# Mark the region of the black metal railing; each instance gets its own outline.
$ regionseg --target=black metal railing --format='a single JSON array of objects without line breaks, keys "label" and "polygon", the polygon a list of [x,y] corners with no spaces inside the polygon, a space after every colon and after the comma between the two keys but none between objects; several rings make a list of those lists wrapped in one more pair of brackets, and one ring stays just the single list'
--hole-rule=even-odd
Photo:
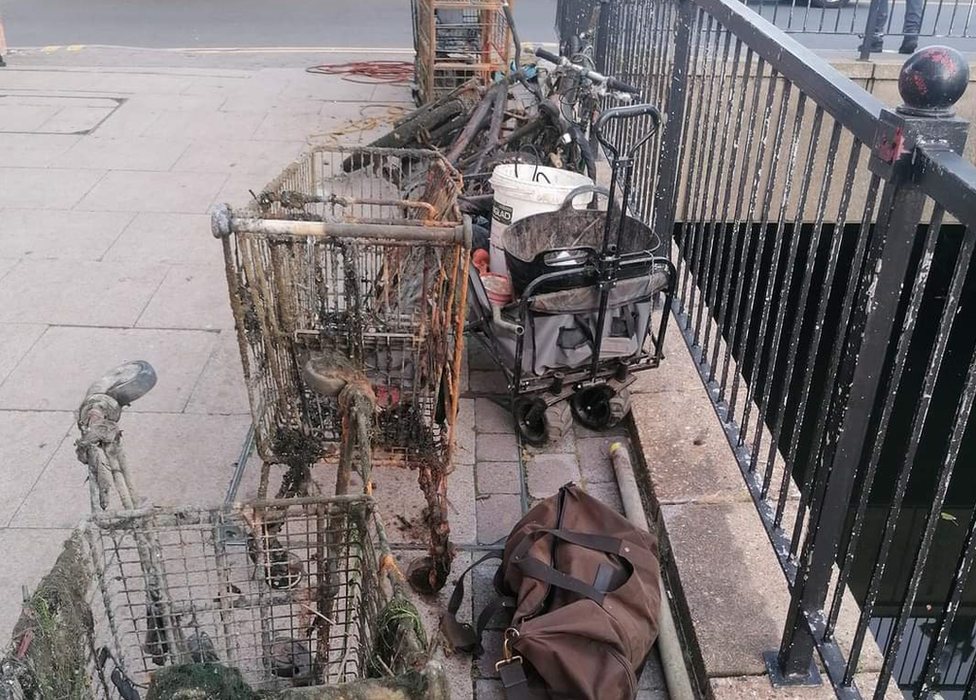
[{"label": "black metal railing", "polygon": [[[841,50],[865,59],[881,50],[872,44],[884,44],[884,36],[901,37],[902,43],[915,44],[920,39],[950,39],[957,49],[971,51],[976,50],[976,0],[741,0],[762,17],[787,33],[799,35],[802,43],[817,49]],[[587,16],[588,9],[598,3],[594,0],[559,0],[559,36],[569,36],[579,31],[579,18]],[[885,48],[891,50],[899,48],[899,44],[890,42]],[[612,0],[601,0],[612,4]]]},{"label": "black metal railing", "polygon": [[[906,105],[891,109],[738,0],[562,0],[559,26],[566,32],[596,27],[599,68],[643,85],[645,98],[659,103],[668,117],[653,156],[641,165],[633,206],[667,242],[680,275],[675,314],[789,584],[792,598],[781,647],[768,655],[770,672],[782,682],[808,682],[815,650],[839,698],[884,697],[892,678],[912,697],[929,698],[939,689],[963,689],[969,698],[976,686],[976,665],[968,664],[965,677],[945,664],[958,640],[957,611],[976,600],[969,574],[976,552],[976,476],[968,466],[976,455],[976,430],[968,431],[976,386],[976,306],[963,302],[976,294],[976,167],[961,157],[969,125],[951,113],[968,80],[960,56],[937,48],[915,57],[921,68],[902,81]],[[906,671],[906,643],[922,659]],[[926,619],[927,643],[913,631]]]}]

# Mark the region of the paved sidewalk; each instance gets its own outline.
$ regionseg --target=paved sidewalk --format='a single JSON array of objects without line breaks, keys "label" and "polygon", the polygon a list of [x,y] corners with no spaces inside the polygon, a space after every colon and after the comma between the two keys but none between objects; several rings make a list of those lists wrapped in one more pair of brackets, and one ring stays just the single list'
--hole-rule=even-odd
[{"label": "paved sidewalk", "polygon": [[[89,383],[122,360],[147,359],[158,369],[159,385],[131,408],[123,420],[127,445],[140,491],[158,504],[213,502],[222,499],[249,422],[219,243],[210,235],[208,210],[214,202],[243,202],[303,150],[310,135],[345,126],[369,104],[371,117],[409,100],[408,92],[305,73],[302,67],[322,59],[292,57],[293,67],[262,70],[182,67],[122,68],[110,67],[114,54],[84,53],[107,64],[93,69],[72,65],[24,65],[31,57],[17,57],[16,65],[0,70],[0,438],[7,450],[0,467],[0,548],[5,564],[0,570],[0,636],[7,636],[19,608],[21,584],[33,585],[51,563],[66,533],[88,510],[86,470],[74,457],[74,413]],[[333,55],[331,61],[353,60],[353,56]]]},{"label": "paved sidewalk", "polygon": [[[145,69],[111,67],[119,56],[87,50],[78,56],[99,67],[77,67],[67,55],[19,57],[18,66],[0,70],[0,439],[7,447],[0,471],[0,639],[6,638],[19,610],[21,585],[33,586],[52,563],[67,533],[89,511],[85,469],[76,459],[74,413],[89,383],[121,361],[146,358],[160,374],[158,387],[126,412],[122,424],[137,486],[157,504],[212,503],[223,499],[249,423],[219,244],[210,236],[208,210],[216,202],[241,203],[303,150],[310,134],[332,131],[356,120],[408,105],[407,89],[357,84],[304,72],[305,64],[363,59],[351,55],[275,58],[277,68],[258,68],[261,57],[228,57],[226,69],[215,56],[196,66],[194,57],[152,54]],[[582,431],[543,451],[519,448],[509,415],[492,392],[504,384],[482,352],[471,350],[461,408],[457,468],[451,478],[452,535],[461,550],[456,569],[506,534],[532,501],[551,494],[572,479],[619,509],[620,502],[606,450],[611,438]],[[377,493],[404,562],[416,553],[421,541],[407,524],[419,518],[423,504],[414,473],[386,469],[378,473]],[[490,659],[501,633],[492,629],[484,662],[449,658],[455,700],[502,698]],[[666,698],[656,654],[641,681],[640,700]],[[483,605],[489,591],[491,568],[482,566],[463,609],[468,616]],[[252,462],[238,496],[255,495],[258,470]],[[423,606],[430,631],[436,630],[437,600]]]}]

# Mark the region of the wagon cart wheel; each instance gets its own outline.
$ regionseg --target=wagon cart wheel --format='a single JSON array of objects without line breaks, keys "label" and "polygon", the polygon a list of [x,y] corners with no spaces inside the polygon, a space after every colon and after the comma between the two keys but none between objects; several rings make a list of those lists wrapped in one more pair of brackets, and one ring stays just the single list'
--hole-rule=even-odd
[{"label": "wagon cart wheel", "polygon": [[550,441],[560,441],[572,427],[572,415],[568,405],[563,401],[548,407],[545,400],[539,397],[519,397],[514,401],[513,414],[518,432],[526,443],[533,446],[543,446]]},{"label": "wagon cart wheel", "polygon": [[616,392],[610,387],[606,385],[585,388],[575,393],[570,400],[570,404],[573,415],[580,424],[592,430],[600,431],[615,427],[629,413],[631,406],[630,392],[626,389]]}]

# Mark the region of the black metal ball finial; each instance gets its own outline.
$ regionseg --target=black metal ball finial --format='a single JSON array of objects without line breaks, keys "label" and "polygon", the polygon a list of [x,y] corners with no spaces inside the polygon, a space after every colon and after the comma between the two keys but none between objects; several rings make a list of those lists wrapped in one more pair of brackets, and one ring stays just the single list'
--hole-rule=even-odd
[{"label": "black metal ball finial", "polygon": [[956,49],[945,46],[929,46],[918,50],[904,63],[899,75],[899,92],[905,104],[898,110],[905,113],[926,116],[951,116],[954,112],[953,106],[963,95],[968,85],[969,77],[969,64]]}]

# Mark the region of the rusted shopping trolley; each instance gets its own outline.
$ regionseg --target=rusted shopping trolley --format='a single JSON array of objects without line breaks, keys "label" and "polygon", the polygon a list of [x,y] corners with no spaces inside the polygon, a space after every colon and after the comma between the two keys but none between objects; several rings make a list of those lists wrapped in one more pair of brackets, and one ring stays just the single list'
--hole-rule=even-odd
[{"label": "rusted shopping trolley", "polygon": [[92,516],[72,534],[56,564],[26,602],[6,657],[0,652],[0,698],[163,700],[202,697],[220,699],[294,698],[290,689],[300,687],[305,700],[345,697],[447,700],[442,666],[429,660],[424,626],[399,577],[375,503],[369,494],[262,500],[203,507],[157,508],[140,502],[125,458],[119,425],[123,407],[146,393],[155,384],[155,373],[147,363],[127,363],[91,386],[79,411],[78,459],[88,466]]},{"label": "rusted shopping trolley", "polygon": [[[437,590],[445,583],[453,555],[449,537],[446,479],[452,462],[460,377],[471,226],[463,223],[456,204],[461,185],[460,176],[442,157],[431,151],[320,146],[289,167],[244,209],[222,208],[213,214],[213,233],[222,240],[229,287],[260,456],[263,460],[262,495],[267,493],[270,465],[287,465],[278,497],[309,494],[311,465],[320,460],[338,461],[352,446],[342,447],[342,409],[354,401],[376,416],[364,440],[370,448],[358,451],[374,464],[414,468],[426,500],[425,519],[430,531],[430,555],[412,563],[408,578],[418,589]],[[335,493],[346,492],[341,469]]]}]

